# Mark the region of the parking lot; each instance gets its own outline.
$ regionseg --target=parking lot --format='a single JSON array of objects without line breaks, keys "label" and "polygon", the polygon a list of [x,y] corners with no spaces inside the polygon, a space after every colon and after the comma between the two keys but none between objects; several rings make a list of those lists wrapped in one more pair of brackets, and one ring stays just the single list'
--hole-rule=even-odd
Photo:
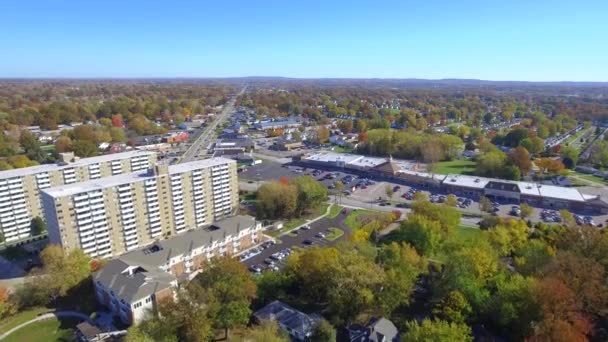
[{"label": "parking lot", "polygon": [[[406,208],[411,206],[414,192],[425,192],[432,202],[439,203],[443,202],[449,193],[435,189],[430,189],[411,185],[399,184],[381,179],[360,177],[352,173],[337,171],[330,171],[273,162],[266,161],[262,164],[250,167],[239,176],[244,178],[257,181],[276,180],[282,177],[290,178],[301,175],[309,175],[325,185],[328,189],[333,190],[337,181],[341,181],[345,186],[340,197],[347,198],[354,202],[358,202],[360,207],[370,207],[374,205],[383,207]],[[555,217],[559,215],[558,211],[535,207],[532,214],[528,219],[534,222],[559,223]],[[458,196],[459,203],[457,208],[466,214],[477,215],[483,214],[479,207],[478,199]],[[509,217],[514,217],[512,208],[516,203],[498,201],[493,202],[494,214],[498,216]],[[600,227],[606,224],[608,215],[590,215],[574,212],[580,215],[578,222],[591,222]],[[388,199],[386,191],[387,186],[391,188],[393,194]]]},{"label": "parking lot", "polygon": [[[347,215],[345,210],[333,219],[323,218],[309,224],[307,228],[300,228],[289,233],[279,237],[277,243],[264,246],[257,247],[259,253],[256,254],[247,259],[241,261],[254,273],[257,266],[261,270],[276,270],[285,266],[287,256],[297,249],[302,248],[309,248],[312,246],[325,246],[335,244],[346,236],[350,234],[350,230],[342,224]],[[344,231],[344,235],[337,239],[330,241],[320,235],[321,234],[329,235],[328,228],[337,228]],[[256,252],[254,248],[250,251]]]}]

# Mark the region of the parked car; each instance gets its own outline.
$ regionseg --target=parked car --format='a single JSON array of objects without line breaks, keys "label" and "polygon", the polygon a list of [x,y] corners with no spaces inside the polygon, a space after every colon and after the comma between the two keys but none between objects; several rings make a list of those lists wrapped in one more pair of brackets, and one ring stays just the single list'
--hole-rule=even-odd
[{"label": "parked car", "polygon": [[303,243],[305,245],[312,245],[315,243],[311,240],[307,239],[308,240],[304,240]]},{"label": "parked car", "polygon": [[253,265],[249,267],[249,270],[256,273],[260,273],[262,271],[262,267],[259,265]]}]

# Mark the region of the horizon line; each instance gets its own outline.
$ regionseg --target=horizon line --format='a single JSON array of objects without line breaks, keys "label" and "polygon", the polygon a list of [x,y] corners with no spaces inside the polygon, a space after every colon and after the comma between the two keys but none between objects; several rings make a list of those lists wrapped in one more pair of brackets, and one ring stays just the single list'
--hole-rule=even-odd
[{"label": "horizon line", "polygon": [[229,80],[250,79],[305,80],[366,80],[389,81],[419,81],[434,82],[457,81],[479,82],[500,83],[575,83],[598,84],[608,84],[608,81],[574,81],[570,80],[550,81],[526,80],[497,80],[469,78],[427,78],[405,77],[302,77],[280,76],[146,76],[142,77],[132,76],[106,76],[74,77],[66,76],[52,77],[36,76],[8,77],[0,76],[0,81],[23,80],[33,81],[38,80]]}]

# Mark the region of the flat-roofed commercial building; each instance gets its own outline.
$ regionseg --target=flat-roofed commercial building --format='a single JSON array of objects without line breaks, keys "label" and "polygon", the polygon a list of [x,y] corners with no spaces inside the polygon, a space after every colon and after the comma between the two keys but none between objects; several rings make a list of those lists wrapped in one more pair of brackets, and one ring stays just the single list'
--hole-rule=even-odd
[{"label": "flat-roofed commercial building", "polygon": [[115,176],[45,189],[41,193],[50,242],[62,245],[67,250],[79,248],[92,257],[105,258],[122,254],[161,239],[176,235],[234,214],[238,205],[238,184],[235,161],[223,158],[212,158],[187,163],[172,165],[159,165],[147,171]]},{"label": "flat-roofed commercial building", "polygon": [[75,159],[72,153],[61,154],[62,161],[55,164],[46,164],[30,167],[10,170],[0,171],[0,231],[7,242],[23,239],[31,236],[31,220],[36,217],[43,217],[42,206],[40,198],[40,190],[56,186],[80,182],[109,176],[146,170],[156,163],[156,153],[143,151],[132,151],[80,159]]},{"label": "flat-roofed commercial building", "polygon": [[420,171],[417,161],[397,160],[391,158],[371,157],[352,154],[342,154],[330,152],[321,152],[294,157],[294,161],[308,167],[315,167],[333,170],[347,171],[361,175],[412,185],[426,187],[453,194],[478,199],[483,196],[500,201],[516,203],[528,203],[532,205],[554,209],[568,209],[583,213],[608,213],[608,201],[598,195],[585,194],[574,188],[520,181],[514,181],[467,175],[444,175]]}]

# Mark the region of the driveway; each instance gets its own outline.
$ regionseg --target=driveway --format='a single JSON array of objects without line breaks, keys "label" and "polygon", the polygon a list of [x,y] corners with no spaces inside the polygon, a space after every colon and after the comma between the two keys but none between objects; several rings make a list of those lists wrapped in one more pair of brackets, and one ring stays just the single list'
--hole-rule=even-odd
[{"label": "driveway", "polygon": [[[298,247],[305,248],[310,247],[302,242],[309,240],[313,241],[313,246],[324,246],[333,245],[346,236],[350,235],[351,231],[348,227],[344,226],[343,222],[348,214],[339,213],[339,215],[331,219],[324,217],[316,221],[309,224],[311,228],[310,230],[297,229],[298,234],[296,235],[290,233],[277,237],[281,242],[273,245],[263,251],[259,254],[242,262],[248,267],[257,264],[263,265],[265,259],[269,257],[274,253],[278,252],[286,248],[291,248]],[[316,234],[320,232],[327,233],[327,229],[332,227],[341,228],[345,234],[341,237],[335,240],[331,241],[321,238],[315,237]],[[284,261],[276,262],[279,267],[284,266]]]}]

